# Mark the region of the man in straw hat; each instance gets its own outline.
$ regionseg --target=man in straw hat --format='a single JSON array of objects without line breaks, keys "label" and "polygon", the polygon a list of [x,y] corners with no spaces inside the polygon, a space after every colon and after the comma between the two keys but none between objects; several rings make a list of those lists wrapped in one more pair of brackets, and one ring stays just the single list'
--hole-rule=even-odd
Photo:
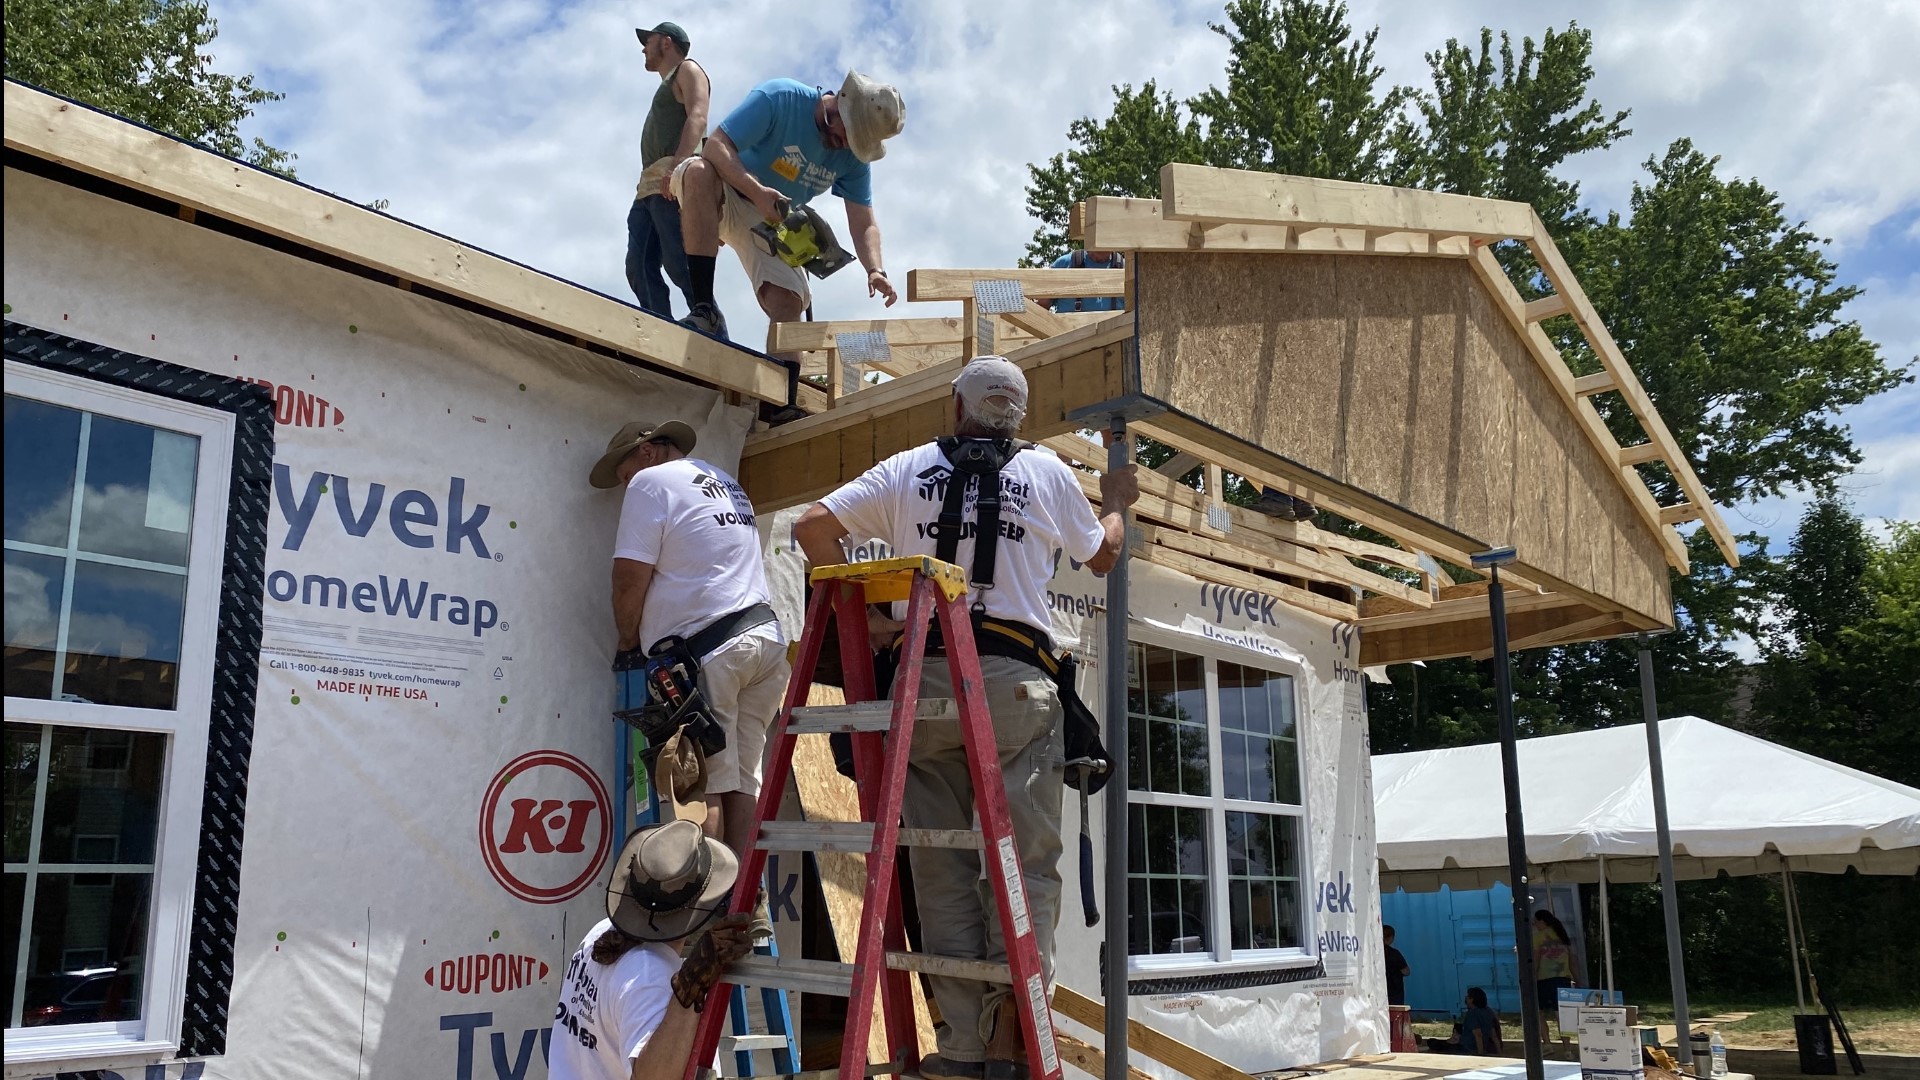
[{"label": "man in straw hat", "polygon": [[867,273],[868,295],[882,295],[889,307],[898,299],[882,261],[880,229],[874,216],[870,164],[885,155],[884,141],[902,131],[906,109],[897,89],[851,70],[836,92],[788,79],[774,79],[757,86],[709,137],[699,156],[682,163],[673,175],[672,188],[680,202],[690,278],[690,314],[681,323],[724,339],[727,326],[713,296],[713,275],[720,243],[733,248],[753,285],[763,311],[773,321],[797,321],[811,303],[806,272],[761,249],[750,238],[756,223],[781,221],[780,202],[796,208],[829,191],[843,199],[854,252]]},{"label": "man in straw hat", "polygon": [[746,851],[760,787],[767,732],[785,691],[789,670],[783,635],[773,610],[753,505],[733,476],[709,462],[693,456],[697,435],[686,423],[672,421],[627,423],[616,432],[588,477],[594,488],[624,487],[625,493],[613,555],[612,602],[617,634],[616,670],[633,670],[663,648],[683,650],[696,669],[707,710],[725,736],[725,745],[706,757],[705,805],[697,810],[706,832],[739,854]]},{"label": "man in straw hat", "polygon": [[[980,665],[1038,950],[1049,980],[1061,894],[1062,805],[1067,763],[1064,692],[1036,662],[1052,656],[1047,586],[1062,552],[1101,573],[1115,565],[1125,540],[1121,511],[1139,495],[1134,467],[1100,476],[1101,515],[1094,513],[1072,469],[1057,457],[1015,441],[1026,411],[1029,390],[1022,369],[1002,357],[972,359],[953,382],[954,439],[936,440],[892,456],[823,498],[798,520],[792,532],[813,566],[845,562],[842,539],[883,539],[901,556],[934,555],[969,569],[973,598]],[[1006,954],[994,903],[982,877],[978,851],[915,847],[909,855],[925,950],[938,955],[1000,962]],[[922,1064],[927,1077],[1020,1077],[1021,1041],[1009,988],[957,978],[930,977],[929,986],[940,1007],[939,1052]],[[914,730],[903,812],[908,828],[974,829],[973,788],[957,725],[922,724]],[[919,689],[923,699],[956,697],[947,663],[928,660]],[[999,486],[998,520],[982,521],[976,491],[991,481]],[[941,536],[951,527],[960,538],[951,554],[940,554]],[[980,536],[992,536],[991,560],[976,560]],[[989,451],[995,456],[985,467],[972,455]],[[1025,647],[1002,647],[1017,638]]]},{"label": "man in straw hat", "polygon": [[744,914],[713,920],[724,910],[738,874],[738,862],[729,848],[705,836],[691,820],[677,820],[636,831],[628,838],[615,862],[607,893],[607,916],[586,933],[565,971],[547,1055],[551,1080],[625,1080],[630,1077],[680,1077],[692,1052],[700,1009],[725,967],[752,950]]}]

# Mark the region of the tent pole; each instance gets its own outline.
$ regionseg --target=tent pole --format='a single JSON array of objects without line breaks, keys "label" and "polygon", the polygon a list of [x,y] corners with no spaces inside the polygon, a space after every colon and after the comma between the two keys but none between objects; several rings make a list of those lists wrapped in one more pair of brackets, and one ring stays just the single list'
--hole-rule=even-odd
[{"label": "tent pole", "polygon": [[1608,883],[1606,857],[1602,854],[1599,858],[1599,902],[1602,925],[1605,989],[1608,993],[1607,1001],[1611,1002],[1611,995],[1614,988],[1614,973],[1610,931],[1610,917],[1608,903]]},{"label": "tent pole", "polygon": [[1694,1065],[1690,1044],[1690,1025],[1671,838],[1667,808],[1657,702],[1649,634],[1639,636],[1639,666],[1658,848],[1671,986],[1676,1027],[1676,1056],[1681,1065]]},{"label": "tent pole", "polygon": [[[1106,666],[1104,721],[1110,746],[1110,770],[1105,795],[1105,904],[1106,910],[1104,992],[1105,1080],[1129,1080],[1128,898],[1129,804],[1127,687],[1128,683],[1129,569],[1128,543],[1123,543],[1117,563],[1106,574],[1106,638],[1102,658]],[[1108,472],[1121,471],[1133,462],[1132,443],[1127,436],[1125,415],[1115,412],[1109,420]],[[1128,515],[1120,509],[1123,532],[1129,528]]]},{"label": "tent pole", "polygon": [[1799,1012],[1806,1013],[1806,1002],[1801,974],[1792,897],[1791,873],[1783,856],[1782,881],[1782,898],[1786,921],[1792,976]]}]

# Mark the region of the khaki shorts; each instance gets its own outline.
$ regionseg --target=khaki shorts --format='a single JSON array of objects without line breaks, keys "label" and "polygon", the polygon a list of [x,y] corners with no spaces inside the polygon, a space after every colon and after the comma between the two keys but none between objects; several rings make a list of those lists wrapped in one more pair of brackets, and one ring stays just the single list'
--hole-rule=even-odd
[{"label": "khaki shorts", "polygon": [[730,640],[701,660],[701,678],[714,716],[726,734],[727,746],[707,759],[707,791],[711,794],[737,792],[756,798],[760,791],[768,730],[780,708],[787,686],[790,669],[784,644],[770,626],[752,629]]},{"label": "khaki shorts", "polygon": [[[762,285],[771,285],[799,295],[804,306],[811,303],[807,273],[763,251],[752,240],[751,229],[764,220],[759,210],[733,187],[723,181],[720,185],[723,193],[718,232],[720,241],[734,251],[757,293]],[[690,158],[676,167],[671,184],[674,199],[681,200],[684,171]]]}]

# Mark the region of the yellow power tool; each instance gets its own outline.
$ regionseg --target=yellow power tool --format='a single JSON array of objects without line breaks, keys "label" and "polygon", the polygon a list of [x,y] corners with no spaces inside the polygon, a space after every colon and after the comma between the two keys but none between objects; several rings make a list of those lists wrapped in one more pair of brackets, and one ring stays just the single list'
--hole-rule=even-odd
[{"label": "yellow power tool", "polygon": [[783,198],[777,205],[781,222],[761,222],[752,227],[753,240],[760,250],[794,267],[803,269],[815,277],[824,279],[854,260],[853,256],[840,246],[831,228],[818,212],[807,206],[794,207]]}]

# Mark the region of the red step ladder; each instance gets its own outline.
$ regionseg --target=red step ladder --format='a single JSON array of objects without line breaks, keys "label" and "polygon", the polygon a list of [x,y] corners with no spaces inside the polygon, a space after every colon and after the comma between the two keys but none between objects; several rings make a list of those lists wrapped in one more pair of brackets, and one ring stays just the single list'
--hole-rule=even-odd
[{"label": "red step ladder", "polygon": [[[814,590],[756,812],[753,848],[744,861],[729,912],[748,912],[754,906],[769,850],[855,851],[868,853],[862,921],[852,964],[750,955],[732,967],[708,998],[684,1080],[708,1078],[726,1015],[727,986],[734,984],[849,996],[838,1077],[849,1078],[918,1072],[919,1055],[909,979],[915,971],[1011,986],[1033,1080],[1057,1080],[1061,1076],[1046,984],[1028,906],[966,602],[966,574],[960,567],[922,556],[816,568],[811,574]],[[898,846],[965,847],[983,852],[1008,953],[1007,964],[913,953],[906,949],[896,873]],[[917,722],[958,722],[962,729],[981,831],[902,829],[899,824],[912,734]],[[862,822],[774,821],[789,782],[797,735],[851,732]],[[901,600],[908,603],[901,657],[890,700],[877,699],[865,605]],[[837,624],[847,705],[806,706],[829,622]],[[959,700],[918,698],[930,625],[936,617]],[[876,985],[880,990],[889,1060],[875,1064],[867,1059]]]}]

